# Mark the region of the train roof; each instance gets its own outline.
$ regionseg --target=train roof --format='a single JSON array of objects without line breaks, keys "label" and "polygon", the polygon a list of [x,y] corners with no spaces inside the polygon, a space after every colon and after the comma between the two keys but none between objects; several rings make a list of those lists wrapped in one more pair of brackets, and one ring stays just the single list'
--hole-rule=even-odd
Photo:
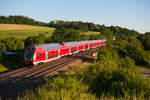
[{"label": "train roof", "polygon": [[[28,48],[36,48],[34,49],[39,48],[45,48],[47,50],[51,50],[60,48],[61,45],[57,43],[49,43],[47,44],[38,44],[27,47]],[[81,41],[69,42],[65,42],[62,44],[69,46],[75,46],[80,43],[87,43],[101,41],[106,41],[106,39],[102,39],[104,40],[91,40]]]},{"label": "train roof", "polygon": [[85,43],[86,44],[90,42],[91,41],[80,41],[81,43]]},{"label": "train roof", "polygon": [[60,48],[60,44],[56,43],[50,43],[48,44],[39,44],[30,46],[27,48],[36,48],[34,49],[39,48],[45,48],[47,50],[51,50]]},{"label": "train roof", "polygon": [[66,45],[71,46],[75,46],[79,43],[77,42],[65,42],[62,44]]}]

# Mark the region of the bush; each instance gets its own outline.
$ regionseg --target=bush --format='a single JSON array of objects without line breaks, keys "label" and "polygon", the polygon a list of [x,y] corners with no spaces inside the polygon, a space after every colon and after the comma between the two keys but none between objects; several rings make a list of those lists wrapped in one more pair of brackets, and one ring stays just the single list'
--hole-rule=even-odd
[{"label": "bush", "polygon": [[0,46],[1,48],[0,49],[4,51],[6,50],[9,51],[14,51],[22,49],[24,49],[24,44],[20,39],[14,38],[5,38],[7,39],[2,39],[0,42]]},{"label": "bush", "polygon": [[36,44],[43,44],[44,43],[46,39],[44,35],[42,34],[40,34],[37,36],[28,37],[25,41],[25,47],[30,46]]},{"label": "bush", "polygon": [[98,61],[106,66],[117,67],[117,62],[118,64],[119,57],[116,50],[115,49],[107,48],[104,48],[100,49],[100,50],[98,54]]},{"label": "bush", "polygon": [[51,36],[53,42],[61,43],[62,42],[76,41],[79,41],[80,39],[80,33],[79,32],[72,29],[68,29],[60,28],[58,29],[56,29],[53,34],[52,37]]},{"label": "bush", "polygon": [[37,89],[37,90],[30,92],[31,91],[27,91],[27,95],[23,96],[24,97],[19,97],[18,100],[47,100],[95,100],[95,95],[91,95],[90,93],[87,93],[88,88],[86,87],[88,86],[83,85],[80,80],[78,80],[74,77],[66,75],[62,75],[64,76],[59,76],[51,80],[47,80],[46,82],[47,84],[43,87]]},{"label": "bush", "polygon": [[104,68],[94,79],[91,85],[90,86],[90,91],[91,89],[92,93],[96,93],[97,96],[101,96],[103,94],[107,96],[108,95],[112,95],[116,97],[123,97],[127,95],[133,96],[131,95],[133,95],[145,97],[150,96],[150,89],[149,80],[144,78],[136,71],[131,70],[126,68],[105,68],[104,66]]},{"label": "bush", "polygon": [[134,60],[129,57],[126,56],[125,58],[120,58],[118,65],[118,67],[128,68],[131,69],[135,69],[136,65],[135,67],[135,63]]},{"label": "bush", "polygon": [[150,50],[150,33],[145,33],[147,34],[143,34],[137,37],[141,42],[143,45],[145,50]]}]

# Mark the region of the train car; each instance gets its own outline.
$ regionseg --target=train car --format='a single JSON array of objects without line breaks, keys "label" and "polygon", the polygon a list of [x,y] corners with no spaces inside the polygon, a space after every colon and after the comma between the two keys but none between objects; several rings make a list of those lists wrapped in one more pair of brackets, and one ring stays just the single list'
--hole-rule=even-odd
[{"label": "train car", "polygon": [[106,40],[104,39],[105,40],[101,40],[100,44],[101,46],[105,46],[106,44]]},{"label": "train car", "polygon": [[69,46],[64,44],[62,45],[60,45],[60,57],[67,55],[69,55],[70,51],[69,50]]},{"label": "train car", "polygon": [[96,40],[96,46],[99,47],[100,45],[100,40]]},{"label": "train car", "polygon": [[77,44],[78,48],[78,51],[83,51],[84,49],[84,42],[83,44],[80,40]]},{"label": "train car", "polygon": [[97,41],[96,40],[92,40],[93,46],[93,48],[96,48],[97,46]]},{"label": "train car", "polygon": [[93,43],[90,39],[88,45],[89,43],[89,49],[93,47]]},{"label": "train car", "polygon": [[27,47],[26,51],[25,49],[24,58],[24,63],[26,64],[35,65],[39,63],[44,62],[50,61],[56,59],[60,57],[59,54],[60,45],[56,43],[52,43],[48,44],[44,44],[34,45]]},{"label": "train car", "polygon": [[69,46],[69,55],[74,54],[72,53],[77,53],[78,51],[78,45],[77,47],[78,43],[79,42],[66,42],[62,44]]},{"label": "train car", "polygon": [[89,48],[89,41],[82,41],[80,42],[84,44],[84,48],[83,51],[90,49]]},{"label": "train car", "polygon": [[102,40],[104,41],[104,46],[105,46],[107,41],[105,40],[107,39]]}]

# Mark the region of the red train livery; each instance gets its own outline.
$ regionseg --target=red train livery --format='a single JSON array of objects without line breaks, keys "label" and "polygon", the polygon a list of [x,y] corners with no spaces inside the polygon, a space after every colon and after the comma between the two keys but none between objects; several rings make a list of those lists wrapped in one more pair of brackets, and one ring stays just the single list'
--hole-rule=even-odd
[{"label": "red train livery", "polygon": [[62,44],[61,45],[57,43],[41,44],[33,45],[26,48],[24,55],[24,62],[25,64],[36,65],[40,63],[42,63],[54,60],[66,55],[69,55],[77,53],[81,51],[87,50],[91,48],[94,48],[100,46],[105,46],[106,44],[106,40],[89,40],[87,41],[68,42],[65,42]]}]

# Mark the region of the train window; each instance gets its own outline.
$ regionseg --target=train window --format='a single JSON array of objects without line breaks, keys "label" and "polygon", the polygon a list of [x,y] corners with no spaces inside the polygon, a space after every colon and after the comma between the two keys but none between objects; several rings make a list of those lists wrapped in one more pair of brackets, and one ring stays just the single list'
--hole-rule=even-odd
[{"label": "train window", "polygon": [[59,55],[56,53],[55,56],[56,57]]},{"label": "train window", "polygon": [[39,54],[38,52],[37,59],[39,59]]},{"label": "train window", "polygon": [[85,49],[89,48],[87,47],[89,46],[85,46]]},{"label": "train window", "polygon": [[74,52],[78,50],[76,49],[72,50],[71,51],[72,54]]},{"label": "train window", "polygon": [[41,51],[40,56],[42,56],[42,52]]},{"label": "train window", "polygon": [[51,54],[53,55],[48,55],[48,59],[50,59],[58,56],[58,54]]},{"label": "train window", "polygon": [[45,56],[45,53],[43,51],[43,56]]}]

